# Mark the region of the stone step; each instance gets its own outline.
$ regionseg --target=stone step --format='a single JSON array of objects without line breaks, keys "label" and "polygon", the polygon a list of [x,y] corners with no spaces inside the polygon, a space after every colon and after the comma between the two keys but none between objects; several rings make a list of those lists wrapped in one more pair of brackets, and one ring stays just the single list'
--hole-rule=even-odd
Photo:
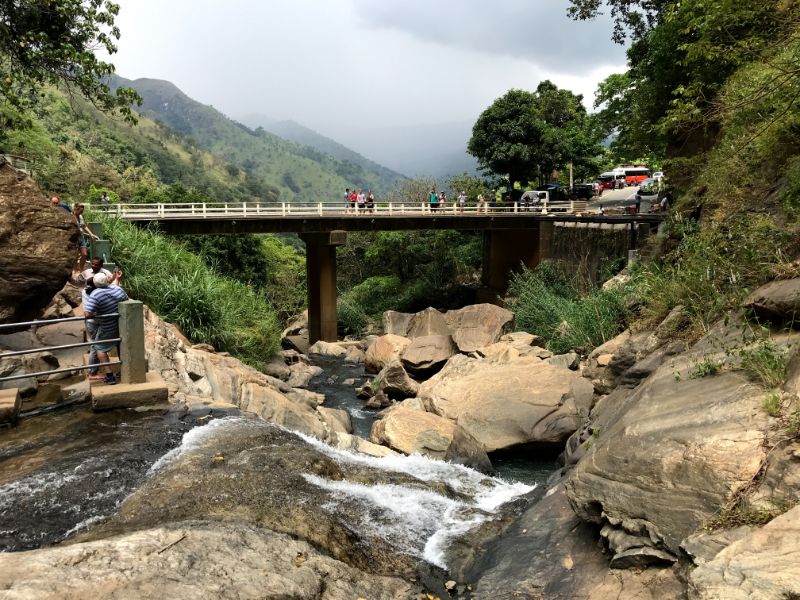
[{"label": "stone step", "polygon": [[8,389],[0,389],[0,423],[12,423],[16,421],[22,406],[22,400],[18,388],[12,388]]},{"label": "stone step", "polygon": [[149,370],[146,375],[146,382],[137,384],[130,384],[118,383],[114,385],[108,385],[100,381],[91,381],[92,410],[99,411],[121,408],[133,408],[150,405],[163,404],[167,402],[169,393],[167,386],[159,374]]}]

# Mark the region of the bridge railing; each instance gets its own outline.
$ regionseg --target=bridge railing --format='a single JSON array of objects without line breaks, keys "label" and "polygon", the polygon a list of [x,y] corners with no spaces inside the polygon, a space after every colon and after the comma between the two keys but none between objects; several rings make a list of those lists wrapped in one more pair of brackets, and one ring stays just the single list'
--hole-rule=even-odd
[{"label": "bridge railing", "polygon": [[260,203],[256,202],[206,203],[185,203],[117,204],[95,208],[123,219],[152,219],[156,220],[198,218],[231,218],[300,217],[306,216],[331,217],[370,215],[393,216],[446,216],[510,214],[524,212],[534,212],[544,214],[557,212],[569,214],[590,212],[585,201],[550,202],[545,201],[538,203],[493,204],[459,206],[457,202],[431,206],[430,202],[406,203],[376,203],[373,207],[345,206],[343,202],[297,203]]}]

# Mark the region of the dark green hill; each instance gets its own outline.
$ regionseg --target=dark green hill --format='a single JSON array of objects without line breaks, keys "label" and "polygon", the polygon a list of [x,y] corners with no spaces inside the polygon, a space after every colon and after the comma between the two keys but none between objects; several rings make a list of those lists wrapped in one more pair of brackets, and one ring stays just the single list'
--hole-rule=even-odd
[{"label": "dark green hill", "polygon": [[375,190],[379,196],[392,187],[397,178],[385,173],[370,171],[348,160],[340,160],[313,148],[292,143],[262,129],[253,130],[227,117],[212,107],[200,103],[190,98],[170,82],[151,79],[139,79],[132,81],[116,78],[114,84],[131,86],[140,93],[144,101],[140,113],[162,123],[185,136],[194,144],[262,179],[268,184],[280,189],[280,200],[310,202],[337,200],[345,187],[357,187]]}]

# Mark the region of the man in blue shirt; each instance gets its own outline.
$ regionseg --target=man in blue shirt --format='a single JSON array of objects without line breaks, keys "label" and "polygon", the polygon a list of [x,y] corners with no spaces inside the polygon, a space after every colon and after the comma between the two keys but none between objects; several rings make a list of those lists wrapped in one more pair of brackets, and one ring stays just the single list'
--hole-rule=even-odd
[{"label": "man in blue shirt", "polygon": [[[118,285],[109,285],[109,279],[102,271],[94,276],[93,281],[96,289],[88,297],[84,305],[84,313],[87,319],[95,319],[97,323],[97,332],[94,339],[94,345],[99,363],[106,363],[110,362],[108,353],[119,343],[106,341],[119,338],[119,332],[118,317],[103,317],[107,315],[117,313],[119,303],[128,299],[127,293]],[[116,378],[110,367],[101,367],[101,371],[105,373],[104,382],[112,385],[116,383]]]}]

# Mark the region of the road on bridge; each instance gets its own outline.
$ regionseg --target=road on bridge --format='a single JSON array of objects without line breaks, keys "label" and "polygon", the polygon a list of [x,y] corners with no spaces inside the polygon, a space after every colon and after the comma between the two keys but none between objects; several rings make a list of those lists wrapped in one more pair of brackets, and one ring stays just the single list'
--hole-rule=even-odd
[{"label": "road on bridge", "polygon": [[[601,197],[594,197],[589,204],[590,208],[594,209],[599,208],[601,204],[604,209],[615,207],[623,207],[635,204],[635,196],[639,189],[638,185],[616,190],[604,190]],[[641,205],[640,212],[644,213],[649,211],[651,207],[656,201],[658,195],[650,195],[648,196],[643,196]]]}]

